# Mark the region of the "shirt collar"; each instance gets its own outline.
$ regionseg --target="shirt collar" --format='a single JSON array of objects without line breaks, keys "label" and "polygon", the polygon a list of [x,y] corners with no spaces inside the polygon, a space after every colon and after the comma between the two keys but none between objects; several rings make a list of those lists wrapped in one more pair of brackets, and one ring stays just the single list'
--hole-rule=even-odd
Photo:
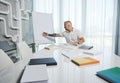
[{"label": "shirt collar", "polygon": [[70,33],[74,31],[74,27],[73,30],[70,32],[66,30],[67,33]]}]

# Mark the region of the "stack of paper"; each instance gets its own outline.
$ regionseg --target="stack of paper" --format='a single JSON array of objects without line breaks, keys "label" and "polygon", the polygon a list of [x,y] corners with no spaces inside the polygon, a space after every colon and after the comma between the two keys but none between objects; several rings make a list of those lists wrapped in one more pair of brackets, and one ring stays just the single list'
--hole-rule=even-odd
[{"label": "stack of paper", "polygon": [[95,59],[91,57],[82,57],[78,58],[73,58],[71,61],[77,65],[80,66],[91,64],[99,63],[99,60]]},{"label": "stack of paper", "polygon": [[120,68],[118,67],[113,67],[115,68],[105,69],[107,70],[98,71],[96,75],[105,80],[111,83],[120,83]]},{"label": "stack of paper", "polygon": [[21,79],[20,83],[48,83],[48,77],[46,65],[34,65],[30,66],[26,66],[25,70]]}]

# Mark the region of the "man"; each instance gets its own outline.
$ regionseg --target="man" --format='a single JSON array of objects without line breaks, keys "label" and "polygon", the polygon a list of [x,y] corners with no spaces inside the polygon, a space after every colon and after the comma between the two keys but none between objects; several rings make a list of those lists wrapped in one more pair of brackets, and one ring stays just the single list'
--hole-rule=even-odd
[{"label": "man", "polygon": [[59,34],[53,33],[55,34],[48,34],[47,32],[43,32],[43,36],[47,36],[60,37],[65,37],[65,38],[67,42],[68,43],[69,43],[76,46],[77,45],[81,44],[85,42],[84,38],[81,34],[79,30],[73,28],[72,25],[71,21],[65,21],[64,23],[64,27],[66,31],[62,32],[64,33]]}]

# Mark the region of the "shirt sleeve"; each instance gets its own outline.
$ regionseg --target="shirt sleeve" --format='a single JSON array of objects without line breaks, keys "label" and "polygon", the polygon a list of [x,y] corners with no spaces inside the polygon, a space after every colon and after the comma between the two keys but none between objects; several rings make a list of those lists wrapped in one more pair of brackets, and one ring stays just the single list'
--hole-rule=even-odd
[{"label": "shirt sleeve", "polygon": [[63,32],[59,34],[62,35],[60,36],[64,37],[64,32]]},{"label": "shirt sleeve", "polygon": [[81,38],[82,36],[83,38],[83,36],[80,31],[76,29],[76,32],[77,36]]}]

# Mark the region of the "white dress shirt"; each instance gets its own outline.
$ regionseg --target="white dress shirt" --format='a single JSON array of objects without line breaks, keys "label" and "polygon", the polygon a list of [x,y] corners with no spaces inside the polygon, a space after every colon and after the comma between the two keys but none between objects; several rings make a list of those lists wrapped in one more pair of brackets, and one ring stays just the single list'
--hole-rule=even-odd
[{"label": "white dress shirt", "polygon": [[83,37],[79,30],[75,29],[72,30],[74,31],[68,32],[70,31],[65,31],[59,35],[61,35],[61,36],[65,37],[65,38],[67,42],[67,43],[74,42],[78,42],[79,41],[81,37]]}]

